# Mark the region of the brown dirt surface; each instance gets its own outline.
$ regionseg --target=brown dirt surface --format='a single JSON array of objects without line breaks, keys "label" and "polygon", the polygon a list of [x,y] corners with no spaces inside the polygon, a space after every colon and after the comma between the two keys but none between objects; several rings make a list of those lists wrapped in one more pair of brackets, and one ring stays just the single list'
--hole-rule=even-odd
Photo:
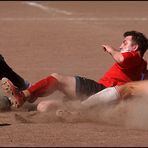
[{"label": "brown dirt surface", "polygon": [[[148,13],[147,9],[148,5],[148,1],[36,1],[31,2],[23,1],[0,1],[0,47],[1,53],[12,68],[27,80],[33,83],[54,72],[70,75],[78,75],[87,77],[92,79],[97,80],[103,75],[114,62],[110,55],[106,54],[101,47],[102,44],[108,44],[118,48],[122,40],[124,32],[130,30],[137,30],[142,32],[148,36]],[[41,147],[45,146],[54,147],[64,147],[68,146],[73,147],[89,147],[113,146],[117,147],[126,146],[132,146],[139,147],[148,146],[148,119],[147,98],[140,99],[138,98],[128,102],[124,102],[116,106],[108,106],[97,108],[75,116],[65,120],[60,119],[55,116],[55,111],[44,113],[40,113],[34,110],[36,106],[41,100],[52,99],[60,99],[65,96],[60,92],[56,92],[48,97],[40,98],[33,104],[25,104],[22,108],[8,112],[0,112],[0,146],[9,146],[32,147],[37,146]],[[145,59],[148,59],[148,53],[145,53]]]}]

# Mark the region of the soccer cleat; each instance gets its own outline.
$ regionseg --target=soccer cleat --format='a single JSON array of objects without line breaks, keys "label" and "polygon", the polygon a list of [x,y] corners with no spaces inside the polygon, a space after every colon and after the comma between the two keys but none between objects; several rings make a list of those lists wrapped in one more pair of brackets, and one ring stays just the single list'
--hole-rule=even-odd
[{"label": "soccer cleat", "polygon": [[24,100],[24,95],[21,91],[19,92],[16,86],[14,86],[12,82],[8,79],[4,77],[4,78],[1,79],[1,88],[3,91],[4,94],[6,94],[4,95],[8,97],[11,103],[11,106],[18,108],[22,105],[23,105],[25,101]]}]

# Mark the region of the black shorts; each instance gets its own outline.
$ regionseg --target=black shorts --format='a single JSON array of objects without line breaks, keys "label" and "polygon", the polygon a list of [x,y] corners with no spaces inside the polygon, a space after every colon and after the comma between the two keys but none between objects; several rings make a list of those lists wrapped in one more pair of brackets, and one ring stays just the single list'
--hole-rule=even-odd
[{"label": "black shorts", "polygon": [[104,85],[100,84],[93,80],[85,78],[86,77],[75,76],[76,80],[76,95],[79,97],[84,96],[88,97],[106,88]]}]

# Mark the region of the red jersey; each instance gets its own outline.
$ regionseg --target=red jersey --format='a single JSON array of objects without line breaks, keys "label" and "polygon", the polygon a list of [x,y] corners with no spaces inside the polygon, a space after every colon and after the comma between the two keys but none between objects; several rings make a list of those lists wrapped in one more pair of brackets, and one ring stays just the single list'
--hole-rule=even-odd
[{"label": "red jersey", "polygon": [[128,52],[120,53],[122,54],[124,58],[123,62],[119,63],[115,63],[98,82],[99,83],[103,84],[104,86],[109,87],[119,85],[125,84],[127,82],[139,80],[141,79],[142,73],[144,73],[146,71],[147,63],[138,53],[134,51],[132,51]]}]

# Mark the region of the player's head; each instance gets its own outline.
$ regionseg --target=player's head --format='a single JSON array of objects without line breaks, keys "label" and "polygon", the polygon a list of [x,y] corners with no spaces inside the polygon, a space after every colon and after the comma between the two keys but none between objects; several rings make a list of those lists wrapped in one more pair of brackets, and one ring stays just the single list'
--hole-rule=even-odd
[{"label": "player's head", "polygon": [[148,40],[146,36],[142,33],[137,31],[128,31],[123,34],[124,38],[132,37],[131,38],[131,42],[132,40],[131,45],[131,46],[137,50],[139,50],[142,57],[144,56],[144,54],[148,48]]},{"label": "player's head", "polygon": [[1,112],[5,111],[9,111],[11,108],[11,104],[9,99],[7,98],[9,97],[4,96],[0,96],[0,110]]}]

